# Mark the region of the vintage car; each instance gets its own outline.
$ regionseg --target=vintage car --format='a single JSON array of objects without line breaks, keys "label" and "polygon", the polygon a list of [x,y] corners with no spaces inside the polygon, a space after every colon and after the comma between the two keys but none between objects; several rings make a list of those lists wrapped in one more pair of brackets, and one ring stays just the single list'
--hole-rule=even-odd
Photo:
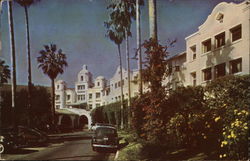
[{"label": "vintage car", "polygon": [[118,147],[119,143],[117,131],[115,127],[114,126],[104,125],[103,126],[99,126],[95,128],[94,134],[92,138],[92,147],[93,151],[97,151],[101,149],[111,149],[116,150]]}]

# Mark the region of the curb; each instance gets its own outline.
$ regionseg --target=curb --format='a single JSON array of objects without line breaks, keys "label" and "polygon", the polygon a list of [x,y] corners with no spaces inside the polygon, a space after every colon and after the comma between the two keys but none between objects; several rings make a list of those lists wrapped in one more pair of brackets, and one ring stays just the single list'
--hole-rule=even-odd
[{"label": "curb", "polygon": [[117,150],[114,160],[117,160],[119,155],[119,150]]}]

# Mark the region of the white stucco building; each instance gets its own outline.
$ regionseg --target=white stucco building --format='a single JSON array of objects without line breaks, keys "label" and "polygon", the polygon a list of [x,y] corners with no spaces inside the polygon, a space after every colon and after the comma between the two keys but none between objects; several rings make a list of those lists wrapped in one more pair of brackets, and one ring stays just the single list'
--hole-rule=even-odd
[{"label": "white stucco building", "polygon": [[169,59],[169,63],[173,71],[171,75],[164,83],[169,84],[170,88],[174,88],[178,85],[182,85],[186,86],[191,85],[205,85],[206,83],[219,77],[231,74],[237,75],[250,74],[250,40],[250,1],[245,1],[239,4],[222,2],[216,6],[203,24],[198,27],[198,31],[185,38],[186,42],[186,51],[179,54]]},{"label": "white stucco building", "polygon": [[[55,106],[57,113],[59,116],[58,120],[60,125],[64,116],[68,113],[71,117],[71,121],[73,126],[73,122],[79,122],[80,117],[82,116],[87,118],[88,126],[90,127],[92,121],[90,115],[91,111],[97,107],[101,106],[115,102],[120,101],[121,97],[120,67],[118,67],[112,78],[108,82],[103,76],[99,76],[93,80],[91,71],[89,72],[86,65],[83,65],[82,69],[78,72],[75,84],[75,88],[67,88],[66,82],[62,80],[55,81]],[[138,71],[131,71],[130,75],[131,81],[130,83],[131,87],[131,97],[138,95]],[[124,99],[128,99],[128,75],[127,71],[123,68],[123,83]],[[79,116],[78,120],[76,116]]]},{"label": "white stucco building", "polygon": [[[175,89],[176,87],[181,85],[185,86],[206,85],[207,82],[223,76],[232,74],[237,75],[250,74],[250,0],[238,4],[222,2],[217,5],[201,26],[199,26],[197,32],[194,33],[185,38],[186,42],[186,51],[180,53],[168,59],[169,67],[171,74],[162,83],[171,89]],[[71,122],[79,122],[83,115],[86,119],[90,128],[91,120],[90,114],[91,110],[97,107],[119,101],[121,98],[120,85],[124,84],[124,99],[128,99],[128,90],[127,71],[123,68],[123,80],[120,82],[120,68],[118,67],[112,78],[108,82],[104,77],[100,76],[93,80],[91,72],[89,72],[86,65],[83,65],[82,70],[78,73],[74,89],[67,88],[67,84],[63,81],[60,80],[55,83],[56,89],[56,99],[55,104],[58,114],[69,113],[80,117],[71,118]],[[138,95],[138,71],[132,70],[130,74],[131,80],[131,97]],[[144,84],[144,91],[148,90]],[[59,125],[63,118],[59,118]]]}]

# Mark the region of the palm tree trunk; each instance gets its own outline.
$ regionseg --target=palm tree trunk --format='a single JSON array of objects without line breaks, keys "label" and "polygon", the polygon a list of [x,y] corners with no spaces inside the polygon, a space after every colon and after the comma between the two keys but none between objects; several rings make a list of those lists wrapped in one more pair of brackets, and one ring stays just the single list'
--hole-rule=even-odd
[{"label": "palm tree trunk", "polygon": [[130,63],[129,58],[130,60],[129,51],[129,42],[128,33],[126,29],[126,36],[125,34],[126,38],[125,36],[126,40],[126,47],[127,63],[127,68],[128,76],[127,74],[128,80],[128,126],[130,129],[130,125],[131,121],[130,123],[131,119],[130,121],[131,115],[131,109],[130,111],[131,103],[131,92],[130,77],[130,72],[131,74],[130,69]]},{"label": "palm tree trunk", "polygon": [[122,60],[121,55],[120,46],[118,43],[118,53],[120,64],[120,83],[121,87],[120,85],[121,89],[121,127],[119,128],[123,129],[124,127],[124,105],[123,90],[123,77],[122,64]]},{"label": "palm tree trunk", "polygon": [[156,4],[156,0],[148,0],[149,4],[148,2],[149,8],[149,22],[150,34],[150,38],[152,38],[152,39],[157,41],[158,37],[157,39],[157,13]]},{"label": "palm tree trunk", "polygon": [[13,18],[12,7],[12,1],[8,1],[8,14],[9,20],[8,18],[9,24],[9,28],[10,44],[11,60],[12,68],[11,73],[12,77],[11,81],[12,87],[12,109],[11,107],[12,119],[11,117],[12,124],[15,128],[17,130],[16,128],[17,124],[17,120],[15,116],[16,106],[16,66],[15,49],[15,45],[14,28]]},{"label": "palm tree trunk", "polygon": [[51,79],[51,81],[52,85],[51,83],[52,88],[51,95],[52,99],[51,104],[52,102],[51,108],[52,106],[51,111],[51,124],[54,128],[55,124],[55,88],[54,79]]},{"label": "palm tree trunk", "polygon": [[29,124],[31,123],[32,109],[31,101],[32,89],[31,69],[31,65],[30,50],[30,44],[29,27],[28,10],[27,6],[23,7],[25,8],[25,12],[26,28],[26,36],[27,50],[27,54],[28,70],[28,100],[27,107],[29,118],[29,122],[28,126],[32,126]]},{"label": "palm tree trunk", "polygon": [[141,47],[141,32],[140,17],[140,6],[139,1],[141,0],[136,0],[136,19],[137,35],[137,44],[138,54],[137,52],[138,58],[138,65],[139,73],[138,77],[139,81],[139,91],[140,97],[143,93],[143,89],[142,78],[142,62]]}]

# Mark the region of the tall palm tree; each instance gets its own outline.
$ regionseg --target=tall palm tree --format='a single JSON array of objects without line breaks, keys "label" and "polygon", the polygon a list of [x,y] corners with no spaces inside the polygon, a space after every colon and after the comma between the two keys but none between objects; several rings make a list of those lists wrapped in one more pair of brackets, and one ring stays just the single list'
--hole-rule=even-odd
[{"label": "tall palm tree", "polygon": [[26,34],[26,48],[27,54],[28,70],[28,98],[27,107],[29,115],[29,123],[28,123],[30,126],[31,116],[31,108],[32,110],[31,104],[32,88],[32,79],[31,64],[30,47],[30,40],[29,23],[29,18],[28,9],[34,2],[39,0],[37,0],[15,0],[17,3],[23,7],[24,7],[25,13],[25,18]]},{"label": "tall palm tree", "polygon": [[143,0],[136,0],[136,23],[137,39],[137,47],[138,65],[139,73],[138,77],[139,81],[139,91],[140,97],[143,93],[143,89],[142,78],[142,63],[141,46],[141,32],[140,15],[140,6],[145,4]]},{"label": "tall palm tree", "polygon": [[64,71],[64,67],[67,67],[68,65],[66,61],[66,56],[62,51],[61,49],[57,50],[57,46],[55,44],[52,44],[48,45],[44,45],[44,49],[39,52],[40,56],[37,57],[38,67],[39,68],[41,68],[44,74],[48,76],[51,80],[52,92],[51,94],[52,98],[51,121],[51,122],[54,127],[55,123],[55,82],[54,84],[56,77],[59,75],[57,74],[62,74]]},{"label": "tall palm tree", "polygon": [[105,27],[106,25],[107,31],[106,36],[117,45],[118,50],[118,54],[120,70],[120,77],[121,87],[120,85],[121,91],[121,129],[123,129],[124,125],[124,121],[123,110],[124,106],[123,89],[123,75],[122,64],[121,53],[120,46],[125,36],[125,33],[122,31],[121,31],[120,27],[117,26],[111,21],[107,22],[105,22]]},{"label": "tall palm tree", "polygon": [[149,22],[150,34],[150,38],[151,38],[156,41],[158,40],[157,35],[157,13],[156,4],[156,0],[148,0],[149,14]]},{"label": "tall palm tree", "polygon": [[0,59],[0,87],[3,83],[7,83],[9,81],[7,80],[11,78],[10,75],[10,70],[8,65],[6,65],[4,60]]},{"label": "tall palm tree", "polygon": [[[8,1],[8,17],[9,27],[10,45],[11,59],[11,63],[12,67],[11,72],[12,80],[11,78],[12,90],[12,106],[11,110],[12,116],[11,121],[12,119],[12,124],[15,128],[17,124],[15,117],[14,118],[14,113],[16,106],[16,64],[15,49],[15,45],[14,28],[13,18],[12,5],[13,1]],[[15,129],[17,130],[16,127]]]},{"label": "tall palm tree", "polygon": [[120,46],[125,37],[125,32],[123,27],[117,23],[117,21],[119,14],[118,8],[116,3],[112,3],[106,8],[108,9],[112,9],[112,13],[111,11],[109,21],[105,22],[104,23],[104,24],[107,29],[107,31],[106,36],[117,45],[118,49],[118,54],[120,69],[120,77],[121,87],[120,85],[121,91],[121,129],[123,129],[124,125],[124,110],[123,112],[124,106],[123,88],[123,76],[122,63]]},{"label": "tall palm tree", "polygon": [[[123,37],[122,38],[122,42],[125,38],[126,42],[126,50],[127,64],[128,76],[127,74],[128,80],[128,110],[130,111],[131,102],[131,98],[130,73],[130,65],[129,46],[129,36],[131,36],[132,35],[130,31],[131,26],[132,22],[132,19],[135,19],[136,15],[136,9],[135,11],[136,1],[134,0],[117,0],[112,3],[112,4],[108,6],[108,9],[112,9],[111,10],[109,25],[106,26],[110,26],[114,25],[115,26],[114,28],[118,29],[118,32],[121,32]],[[130,112],[129,111],[128,120],[129,120],[130,116]]]}]

